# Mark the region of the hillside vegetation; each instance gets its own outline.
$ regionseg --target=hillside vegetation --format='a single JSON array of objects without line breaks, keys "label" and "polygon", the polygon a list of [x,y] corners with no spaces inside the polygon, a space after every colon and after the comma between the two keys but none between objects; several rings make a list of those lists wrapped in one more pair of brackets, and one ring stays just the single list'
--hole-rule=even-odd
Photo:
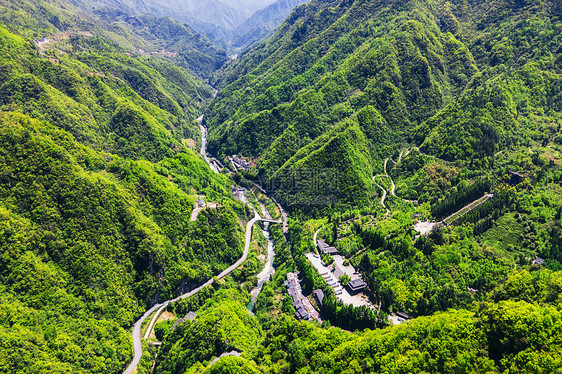
[{"label": "hillside vegetation", "polygon": [[[320,326],[281,315],[263,334],[255,318],[246,313],[233,296],[235,289],[218,291],[200,308],[195,307],[198,316],[192,321],[180,322],[165,335],[155,369],[156,373],[314,373],[318,372],[333,373],[448,373],[452,371],[467,372],[557,372],[561,364],[561,349],[558,337],[562,321],[559,309],[555,306],[561,299],[556,285],[560,280],[560,273],[543,273],[543,279],[525,272],[519,272],[490,294],[485,302],[471,304],[469,309],[449,310],[426,317],[420,317],[401,325],[382,329],[351,332],[332,327]],[[241,357],[222,357],[215,364],[213,358],[232,351],[241,353]],[[538,287],[545,292],[536,292]],[[225,317],[230,320],[225,326]],[[526,284],[521,291],[517,288]]]},{"label": "hillside vegetation", "polygon": [[[226,194],[223,178],[213,175],[198,157],[188,152],[157,164],[131,161],[100,153],[81,145],[68,133],[23,115],[1,112],[0,144],[2,176],[0,180],[0,228],[2,299],[14,312],[5,312],[0,324],[6,339],[2,339],[3,350],[22,357],[16,361],[7,358],[11,369],[37,368],[37,372],[51,372],[52,368],[71,370],[86,368],[91,372],[115,372],[124,366],[130,351],[129,337],[125,330],[152,300],[168,298],[212,276],[236,261],[241,254],[243,245],[242,231],[232,205],[225,199],[224,208],[202,212],[197,222],[188,221],[195,202],[193,194],[199,192],[217,200]],[[35,351],[45,358],[38,363]]]},{"label": "hillside vegetation", "polygon": [[[559,0],[494,1],[456,0],[313,0],[297,7],[270,38],[233,60],[186,24],[147,10],[166,1],[106,0],[0,1],[0,373],[121,373],[132,360],[131,327],[148,308],[196,288],[237,261],[243,253],[246,224],[260,205],[285,224],[255,225],[242,266],[191,296],[166,305],[149,339],[143,339],[143,356],[135,369],[138,374],[253,373],[559,373],[562,367],[562,64],[562,5]],[[354,306],[343,302],[309,260],[318,238],[331,245],[366,283]],[[201,141],[198,119],[202,114],[209,131],[209,149],[228,169],[237,165],[227,157],[236,154],[249,162],[249,170],[212,172],[199,153]],[[321,316],[317,321],[296,321],[294,301],[284,285],[289,273],[297,273],[304,295]],[[269,252],[269,238],[274,242],[274,273],[250,303]],[[248,188],[244,204],[234,199],[231,188],[236,184]],[[192,212],[199,198],[209,204],[191,221]],[[311,293],[318,288],[325,293],[321,303]],[[324,264],[335,262],[334,256],[324,255]],[[261,182],[268,196],[252,185]],[[348,283],[351,273],[337,278]]]},{"label": "hillside vegetation", "polygon": [[[407,1],[386,3],[359,0],[355,1],[313,1],[296,9],[272,37],[255,48],[220,73],[215,84],[223,88],[206,112],[210,133],[209,149],[220,156],[239,154],[257,161],[256,173],[267,180],[280,169],[300,170],[301,149],[308,155],[315,152],[319,154],[315,167],[334,167],[331,158],[340,159],[341,184],[356,191],[338,195],[339,201],[358,204],[377,191],[370,178],[357,171],[373,168],[380,172],[383,158],[400,148],[401,143],[415,143],[424,152],[446,160],[468,162],[474,168],[487,168],[492,164],[494,153],[513,147],[538,143],[545,145],[554,140],[562,119],[560,35],[559,3],[554,1],[505,2]],[[324,145],[343,137],[357,149],[370,149],[361,157],[353,156],[334,146],[327,155]],[[354,187],[346,186],[347,175],[353,175]]]},{"label": "hillside vegetation", "polygon": [[201,105],[210,95],[209,89],[199,80],[169,63],[155,59],[128,56],[110,49],[106,51],[102,39],[78,38],[75,43],[77,49],[84,48],[83,52],[67,54],[57,50],[39,51],[31,44],[20,37],[0,28],[2,74],[0,78],[0,109],[25,113],[35,118],[48,121],[70,132],[81,142],[127,157],[157,161],[168,156],[172,156],[182,148],[182,139],[197,138],[197,128],[191,123],[201,110]]},{"label": "hillside vegetation", "polygon": [[[225,63],[227,59],[226,53],[212,43],[189,25],[156,13],[144,11],[121,3],[107,2],[101,3],[95,0],[81,0],[77,2],[69,2],[62,0],[56,0],[47,2],[26,0],[15,2],[0,0],[0,25],[19,35],[23,36],[28,40],[47,38],[52,41],[63,37],[76,36],[103,38],[105,46],[117,46],[125,52],[153,55],[178,65],[201,77],[208,77]],[[70,38],[71,42],[77,38]]]},{"label": "hillside vegetation", "polygon": [[[85,15],[67,3],[21,2],[17,4],[0,3],[0,16],[6,28],[0,26],[0,276],[1,284],[0,351],[9,353],[0,358],[0,371],[45,373],[82,371],[96,373],[121,372],[131,357],[130,325],[151,305],[186,291],[217,274],[240,258],[243,248],[243,232],[238,215],[244,215],[244,207],[230,199],[230,180],[212,172],[198,154],[188,148],[196,146],[199,130],[194,121],[212,94],[211,89],[189,71],[164,59],[130,54],[119,42],[132,35],[112,28],[96,34],[105,24],[92,16],[90,24],[80,24]],[[189,222],[197,195],[204,195],[208,201],[221,202],[221,208],[200,212],[197,222]]]}]

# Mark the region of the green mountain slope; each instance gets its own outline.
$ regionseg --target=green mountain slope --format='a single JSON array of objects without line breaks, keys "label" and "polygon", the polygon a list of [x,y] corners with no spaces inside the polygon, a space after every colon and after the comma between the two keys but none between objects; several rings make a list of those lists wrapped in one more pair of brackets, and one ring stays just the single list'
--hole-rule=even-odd
[{"label": "green mountain slope", "polygon": [[558,122],[562,119],[562,76],[549,66],[532,63],[525,66],[521,71],[511,72],[503,65],[498,69],[490,69],[489,73],[493,77],[477,76],[474,81],[463,93],[460,98],[423,124],[417,130],[416,134],[420,139],[426,136],[420,150],[448,160],[482,160],[489,163],[494,153],[515,145],[528,145],[535,141],[548,142],[553,140],[553,134],[549,134],[549,125]]},{"label": "green mountain slope", "polygon": [[[98,10],[94,12],[100,15],[101,19],[111,23],[118,22],[125,25],[133,32],[147,42],[146,46],[139,45],[139,48],[143,48],[158,56],[165,56],[165,59],[189,70],[198,76],[208,78],[228,60],[227,53],[219,49],[203,36],[187,24],[183,24],[169,17],[155,17],[151,15],[133,16],[119,12],[113,12],[109,10]],[[165,51],[164,55],[160,51]]]},{"label": "green mountain slope", "polygon": [[[0,199],[0,271],[3,317],[0,321],[2,351],[11,351],[9,358],[4,355],[0,364],[8,371],[21,370],[39,372],[86,370],[90,372],[118,372],[128,360],[130,352],[129,334],[125,330],[148,304],[160,298],[166,299],[216,274],[234,262],[241,255],[243,244],[242,230],[233,209],[237,206],[228,200],[225,179],[212,173],[198,156],[188,151],[158,164],[132,161],[100,153],[79,144],[70,134],[44,122],[40,122],[20,114],[0,112],[0,152],[1,156]],[[223,199],[224,208],[202,212],[196,222],[189,222],[196,194],[205,194],[210,201]]]},{"label": "green mountain slope", "polygon": [[141,10],[140,16],[134,6],[128,7],[123,4],[99,4],[95,0],[75,1],[54,0],[48,2],[23,0],[16,3],[8,1],[0,1],[0,24],[12,32],[25,37],[29,40],[47,38],[52,40],[68,34],[103,38],[126,52],[156,56],[186,68],[196,75],[207,78],[227,61],[226,53],[217,48],[207,39],[188,25],[167,17],[161,17],[147,9]]},{"label": "green mountain slope", "polygon": [[[478,314],[466,311],[451,311],[417,319],[406,324],[377,331],[371,331],[355,336],[332,330],[320,330],[307,326],[294,326],[289,320],[274,330],[269,338],[270,343],[265,355],[256,357],[257,361],[275,372],[283,367],[290,367],[291,371],[336,373],[340,372],[361,373],[394,372],[444,373],[457,370],[461,372],[500,372],[507,369],[514,372],[524,372],[531,366],[538,371],[556,370],[560,363],[560,345],[553,344],[557,336],[553,329],[560,324],[560,313],[553,307],[540,307],[522,302],[505,302],[484,307]],[[548,326],[542,334],[533,334],[535,323]],[[288,352],[286,359],[274,364],[272,359],[282,352]],[[539,348],[544,343],[544,351]],[[518,338],[523,340],[517,345]]]},{"label": "green mountain slope", "polygon": [[[130,49],[156,45],[128,24],[110,23],[64,2],[23,1],[18,3],[0,2],[0,9],[0,66],[0,301],[0,351],[11,353],[0,358],[0,372],[83,372],[116,373],[124,368],[131,358],[130,326],[148,306],[191,289],[234,263],[243,254],[243,232],[239,218],[244,208],[230,198],[230,180],[212,172],[200,156],[189,149],[195,147],[200,136],[196,120],[213,90],[184,67],[190,62],[181,63],[168,56],[133,54]],[[209,43],[173,22],[181,30],[175,41],[177,47]],[[190,219],[195,201],[201,194],[210,202],[220,202],[220,208],[203,210],[193,223]],[[201,50],[209,65],[200,64],[201,72],[214,70],[216,62]]]},{"label": "green mountain slope", "polygon": [[[385,2],[370,0],[314,0],[296,9],[272,37],[217,72],[227,58],[191,28],[169,18],[137,16],[116,8],[90,9],[81,6],[117,1],[0,1],[0,372],[57,372],[120,373],[131,359],[131,324],[150,306],[194,288],[235,262],[243,252],[245,223],[250,209],[233,199],[230,178],[212,171],[197,152],[199,128],[195,119],[203,113],[210,130],[209,149],[228,165],[227,156],[238,153],[253,164],[243,177],[258,179],[289,212],[288,233],[278,224],[270,228],[275,247],[275,272],[249,310],[247,303],[269,249],[265,234],[255,229],[245,266],[194,296],[169,305],[154,332],[163,345],[146,345],[138,374],[153,368],[155,373],[348,373],[557,372],[562,367],[561,324],[561,276],[562,260],[561,182],[562,124],[560,2],[534,0],[510,2],[420,0]],[[339,304],[333,290],[304,255],[313,250],[315,233],[338,250],[362,277],[367,285],[361,307]],[[321,287],[326,295],[319,322],[295,321],[292,300],[284,284],[288,272],[298,272],[306,296],[317,305],[310,291]],[[414,229],[415,223],[442,219],[485,194],[489,200],[425,236]],[[398,326],[386,326],[386,315],[400,311],[416,317]],[[260,197],[277,217],[286,215],[256,190],[247,196],[254,205]],[[210,204],[193,223],[190,216],[200,195]],[[202,79],[210,77],[220,90],[217,97]],[[189,311],[198,317],[169,328]],[[221,353],[241,354],[212,362]],[[240,173],[232,178],[246,184]]]},{"label": "green mountain slope", "polygon": [[[233,351],[242,352],[254,350],[262,339],[262,330],[256,319],[247,312],[244,298],[233,290],[228,291],[220,291],[214,296],[213,300],[209,300],[198,313],[195,320],[180,324],[177,328],[171,331],[160,351],[161,357],[157,360],[154,373],[188,372],[188,369],[199,362],[203,362],[221,354]],[[192,368],[192,372],[198,372],[202,367]]]},{"label": "green mountain slope", "polygon": [[[349,204],[368,205],[372,194],[369,192],[373,184],[372,179],[373,169],[371,148],[373,144],[366,136],[356,122],[351,121],[342,125],[346,128],[341,128],[319,137],[314,141],[301,149],[273,174],[265,185],[270,186],[276,200],[285,205],[303,205]],[[286,143],[291,141],[284,137],[276,140],[275,147],[270,148],[270,152],[282,152],[287,150]]]},{"label": "green mountain slope", "polygon": [[0,109],[22,112],[39,119],[44,119],[72,133],[78,139],[99,149],[103,149],[128,157],[158,160],[176,153],[182,146],[182,139],[197,138],[198,130],[191,122],[198,114],[205,99],[211,97],[210,89],[197,79],[169,63],[152,58],[134,57],[112,51],[104,51],[99,39],[77,38],[74,42],[74,48],[85,52],[68,54],[56,49],[42,51],[19,37],[0,28],[0,44],[2,51],[0,58],[4,73],[0,76]]},{"label": "green mountain slope", "polygon": [[[556,286],[560,279],[560,272],[532,276],[527,272],[518,274],[494,291],[487,300],[471,306],[469,310],[449,310],[381,329],[350,332],[327,326],[320,327],[316,324],[282,316],[267,328],[264,338],[260,340],[261,330],[255,325],[256,318],[245,313],[234,300],[224,300],[229,291],[221,290],[198,311],[194,321],[180,322],[164,336],[162,347],[159,352],[155,373],[280,373],[376,373],[525,372],[558,372],[562,357],[558,331],[562,323],[560,311],[555,305],[560,299],[560,290]],[[231,350],[241,352],[243,357],[222,357],[215,363],[210,359]],[[503,300],[503,297],[516,297],[520,290],[523,300]],[[541,287],[545,291],[540,295],[534,287]],[[233,322],[224,326],[225,318],[230,318]]]},{"label": "green mountain slope", "polygon": [[493,3],[468,2],[414,1],[386,3],[359,0],[355,1],[313,1],[296,9],[274,35],[223,70],[214,83],[222,89],[205,114],[210,129],[209,150],[220,156],[238,154],[257,161],[257,171],[267,178],[305,147],[323,134],[333,134],[341,121],[353,119],[367,106],[379,113],[393,148],[384,147],[389,140],[377,138],[372,145],[374,155],[383,158],[404,142],[422,145],[421,151],[450,160],[468,160],[481,167],[489,164],[494,153],[529,141],[542,141],[549,126],[561,119],[560,72],[560,25],[557,2]]}]

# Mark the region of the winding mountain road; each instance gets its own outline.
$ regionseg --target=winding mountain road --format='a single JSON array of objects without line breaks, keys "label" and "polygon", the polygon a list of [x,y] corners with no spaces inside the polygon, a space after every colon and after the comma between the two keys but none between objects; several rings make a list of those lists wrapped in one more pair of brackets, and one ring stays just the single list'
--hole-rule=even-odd
[{"label": "winding mountain road", "polygon": [[321,230],[322,228],[321,226],[314,234],[314,239],[313,237],[314,244],[314,248],[315,252],[317,252],[318,244],[317,240],[317,236]]},{"label": "winding mountain road", "polygon": [[389,161],[389,158],[386,158],[384,164],[384,174],[380,174],[376,175],[373,177],[373,181],[383,192],[383,194],[381,198],[381,204],[386,210],[386,215],[388,216],[390,215],[390,211],[386,205],[384,203],[387,196],[387,192],[385,188],[381,185],[376,182],[376,178],[379,177],[386,177],[390,178],[392,185],[392,190],[391,192],[394,197],[394,193],[395,187],[394,183],[391,178],[388,174],[386,170],[388,161]]},{"label": "winding mountain road", "polygon": [[[408,203],[413,203],[414,201],[401,198],[398,197],[395,193],[396,186],[392,178],[387,171],[387,167],[388,161],[393,161],[396,165],[396,162],[389,158],[386,158],[384,162],[384,174],[378,174],[373,177],[373,182],[383,191],[383,195],[381,199],[381,204],[385,208],[387,212],[387,216],[391,214],[388,208],[384,203],[388,193],[385,188],[376,182],[376,177],[385,177],[389,178],[391,183],[391,187],[390,194],[394,197],[398,198]],[[398,162],[401,162],[403,156],[405,157],[409,154],[411,150],[402,150],[399,155]],[[411,149],[419,149],[415,147]]]},{"label": "winding mountain road", "polygon": [[386,215],[390,215],[390,211],[384,202],[386,198],[387,194],[387,191],[380,185],[376,182],[376,177],[381,176],[379,175],[373,177],[373,181],[383,192],[383,194],[381,198],[381,204],[386,210]]},{"label": "winding mountain road", "polygon": [[[153,306],[143,314],[139,320],[134,324],[132,333],[133,339],[133,344],[134,356],[132,361],[122,374],[129,374],[134,372],[142,356],[142,348],[141,331],[142,323],[155,311],[157,311],[151,320],[145,335],[145,340],[150,334],[150,332],[154,326],[158,317],[164,310],[169,303],[178,301],[194,295],[206,287],[210,286],[213,282],[213,277],[198,287],[173,299],[168,300]],[[216,276],[219,279],[225,277],[242,264],[247,258],[249,251],[251,242],[252,230],[253,225],[258,221],[284,224],[284,221],[273,220],[268,218],[261,218],[254,208],[255,217],[247,223],[245,237],[245,247],[242,257],[235,263]],[[202,142],[201,153],[208,165],[213,171],[218,172],[214,169],[212,164],[206,153],[206,128],[202,125],[203,115],[197,119],[200,125],[200,129],[202,134]]]},{"label": "winding mountain road", "polygon": [[[206,287],[210,286],[213,282],[213,277],[198,287],[173,299],[171,299],[155,305],[147,311],[145,313],[133,326],[133,338],[134,358],[127,368],[123,373],[128,374],[132,373],[136,368],[142,356],[141,326],[148,316],[156,310],[163,311],[164,309],[169,303],[178,301],[194,295]],[[246,260],[249,252],[251,242],[252,228],[255,222],[259,221],[273,223],[282,223],[282,221],[260,218],[255,210],[255,217],[247,223],[245,237],[245,248],[242,256],[237,262],[226,269],[217,276],[218,280],[228,275]],[[154,325],[159,313],[156,313],[150,323],[148,333]]]}]

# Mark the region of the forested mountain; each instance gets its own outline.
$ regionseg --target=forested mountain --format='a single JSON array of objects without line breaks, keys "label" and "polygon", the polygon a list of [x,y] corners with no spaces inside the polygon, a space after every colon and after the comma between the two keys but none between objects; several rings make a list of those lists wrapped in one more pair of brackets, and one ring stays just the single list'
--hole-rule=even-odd
[{"label": "forested mountain", "polygon": [[[546,139],[549,126],[560,119],[562,110],[559,17],[560,5],[555,1],[501,2],[470,2],[412,1],[387,3],[371,1],[326,1],[318,0],[297,8],[272,37],[249,52],[221,73],[215,84],[223,90],[206,112],[210,129],[210,150],[218,155],[239,154],[257,161],[257,172],[269,179],[276,171],[288,168],[302,158],[299,150],[306,148],[306,156],[319,151],[332,138],[344,137],[358,149],[369,149],[371,154],[363,153],[362,159],[370,160],[373,166],[382,164],[381,155],[403,142],[415,142],[423,152],[452,161],[461,160],[486,165],[491,162],[493,154],[512,146]],[[369,166],[356,158],[346,158],[339,147],[313,164],[318,167],[332,167],[331,157],[341,158],[348,167],[340,171],[346,176],[351,171],[359,186],[366,186],[368,194],[375,188],[370,180],[357,172]],[[342,200],[357,202],[361,195],[339,195]],[[347,136],[354,127],[360,128],[361,136]]]},{"label": "forested mountain", "polygon": [[112,0],[72,0],[71,3],[80,8],[89,10],[95,13],[111,14],[112,16],[125,14],[130,17],[141,17],[149,15],[159,18],[166,17],[172,17],[176,20],[189,25],[189,29],[193,28],[210,40],[217,46],[234,53],[264,39],[270,33],[280,24],[296,5],[305,2],[301,0],[264,1],[226,0],[187,0],[181,1],[159,0],[118,1]]},{"label": "forested mountain", "polygon": [[274,0],[185,0],[181,1],[165,0],[72,0],[77,5],[93,7],[109,7],[145,14],[150,14],[162,16],[174,16],[175,19],[192,24],[211,24],[220,29],[225,30],[230,30],[234,29],[253,13],[258,10],[270,4]]},{"label": "forested mountain", "polygon": [[[3,110],[20,111],[42,120],[47,120],[70,132],[82,142],[125,156],[158,160],[174,154],[174,149],[179,150],[183,139],[195,137],[194,128],[189,124],[196,116],[205,98],[210,96],[210,90],[191,76],[168,63],[132,57],[103,48],[99,49],[96,44],[104,42],[97,38],[75,37],[69,41],[69,52],[65,52],[57,49],[43,50],[4,30],[0,30],[3,69],[0,104]],[[86,51],[71,55],[67,54],[82,48]]]},{"label": "forested mountain", "polygon": [[[240,257],[242,246],[241,230],[232,206],[225,203],[224,208],[201,215],[196,223],[188,221],[195,202],[194,192],[206,194],[209,199],[218,200],[227,193],[221,177],[212,175],[202,160],[189,152],[155,163],[128,160],[95,151],[78,143],[68,132],[20,114],[2,112],[0,134],[1,169],[0,246],[2,250],[0,269],[2,310],[0,324],[2,355],[0,366],[8,371],[53,372],[84,370],[91,372],[117,372],[129,361],[130,339],[125,330],[148,304],[160,298],[166,298],[217,273]],[[212,254],[201,249],[224,248]]]},{"label": "forested mountain", "polygon": [[278,27],[297,5],[307,2],[309,0],[278,0],[264,8],[257,11],[249,18],[236,28],[235,37],[231,45],[235,48],[246,48],[257,42],[261,41],[270,34]]},{"label": "forested mountain", "polygon": [[[36,2],[24,0],[20,2],[0,1],[0,22],[9,30],[32,40],[47,38],[51,43],[66,39],[73,42],[80,38],[103,38],[103,51],[116,51],[155,56],[190,70],[194,74],[207,78],[227,61],[226,53],[215,46],[207,39],[188,25],[167,17],[158,17],[152,14],[140,13],[125,7],[118,8],[110,7],[96,7],[87,2],[88,6],[81,3],[76,7],[64,1]],[[47,42],[44,47],[50,48]],[[73,44],[74,52],[78,51]]]},{"label": "forested mountain", "polygon": [[[26,2],[17,4],[3,4],[1,16],[6,28],[0,27],[0,301],[0,371],[44,373],[85,371],[103,373],[119,373],[129,361],[131,349],[129,328],[146,307],[192,288],[223,270],[239,258],[243,248],[242,228],[239,220],[245,209],[231,198],[229,178],[213,173],[194,150],[200,137],[195,120],[213,91],[189,71],[159,57],[132,54],[126,47],[130,41],[148,43],[125,27],[102,30],[104,22],[92,16],[91,23],[83,23],[85,13],[65,3]],[[198,195],[204,195],[210,201],[221,202],[221,207],[200,213],[196,222],[189,221]]]},{"label": "forested mountain", "polygon": [[[277,1],[238,27],[253,11],[271,3],[254,0],[211,1],[133,0],[0,0],[0,373],[121,373],[130,363],[136,374],[257,373],[445,373],[457,372],[556,373],[562,369],[562,21],[560,0],[493,1],[455,0],[345,0]],[[242,48],[273,30],[281,14],[295,8],[269,38],[232,60],[215,43]],[[143,353],[139,363],[131,359],[137,326],[140,330]],[[256,213],[273,218],[269,225],[257,223],[243,235]],[[209,132],[209,155],[199,155],[205,135],[200,115]],[[317,252],[319,238],[343,257]],[[342,269],[363,281],[360,294],[349,286],[350,278]],[[318,263],[326,267],[342,288],[336,288]],[[299,322],[303,306],[312,318]],[[233,42],[237,28],[247,36]]]}]

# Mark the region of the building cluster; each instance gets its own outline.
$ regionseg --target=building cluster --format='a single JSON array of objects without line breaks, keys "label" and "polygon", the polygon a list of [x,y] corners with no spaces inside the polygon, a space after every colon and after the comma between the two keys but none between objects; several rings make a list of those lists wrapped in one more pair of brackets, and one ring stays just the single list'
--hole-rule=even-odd
[{"label": "building cluster", "polygon": [[335,295],[341,295],[343,292],[343,288],[339,282],[338,280],[330,271],[326,270],[325,272],[319,273],[326,282],[334,291]]},{"label": "building cluster", "polygon": [[[361,274],[357,273],[352,266],[345,266],[337,261],[335,261],[332,267],[333,278],[328,272],[321,274],[321,275],[334,290],[337,296],[342,293],[342,288],[338,281],[341,277],[345,275],[349,276],[350,282],[348,282],[347,287],[351,293],[356,293],[362,290],[366,287],[366,284],[363,280]],[[338,252],[336,248],[327,244],[323,239],[319,239],[317,245],[319,252],[323,255],[329,254],[332,255],[336,255]],[[344,262],[343,256],[341,262]],[[336,256],[339,260],[340,256]]]},{"label": "building cluster", "polygon": [[366,287],[366,283],[363,280],[361,274],[357,273],[352,266],[348,266],[351,270],[346,269],[340,264],[334,261],[333,268],[333,273],[336,278],[339,279],[346,274],[351,280],[346,284],[350,292],[355,293],[361,291]]},{"label": "building cluster", "polygon": [[245,160],[236,155],[233,155],[231,159],[232,162],[237,169],[241,169],[245,170],[250,168],[250,164]]},{"label": "building cluster", "polygon": [[247,189],[243,187],[232,186],[232,190],[231,191],[235,199],[240,201],[245,202],[247,191]]},{"label": "building cluster", "polygon": [[327,244],[324,240],[320,239],[319,238],[317,246],[319,251],[322,255],[331,254],[329,255],[337,254],[338,252],[336,248]]},{"label": "building cluster", "polygon": [[293,300],[292,304],[295,309],[295,317],[298,319],[309,319],[310,316],[304,305],[302,298],[302,291],[298,279],[297,273],[287,273],[287,279],[284,283],[287,289],[288,293],[292,298]]}]

